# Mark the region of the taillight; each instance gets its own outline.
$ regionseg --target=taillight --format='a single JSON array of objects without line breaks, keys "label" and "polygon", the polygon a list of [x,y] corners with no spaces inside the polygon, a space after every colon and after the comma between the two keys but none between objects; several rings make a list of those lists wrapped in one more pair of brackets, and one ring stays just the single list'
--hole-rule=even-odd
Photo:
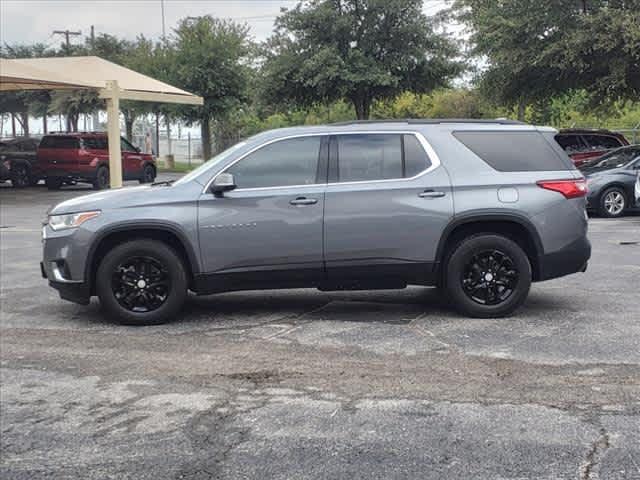
[{"label": "taillight", "polygon": [[566,199],[579,198],[587,195],[587,185],[585,179],[574,180],[550,180],[538,181],[537,184],[541,188],[561,193]]}]

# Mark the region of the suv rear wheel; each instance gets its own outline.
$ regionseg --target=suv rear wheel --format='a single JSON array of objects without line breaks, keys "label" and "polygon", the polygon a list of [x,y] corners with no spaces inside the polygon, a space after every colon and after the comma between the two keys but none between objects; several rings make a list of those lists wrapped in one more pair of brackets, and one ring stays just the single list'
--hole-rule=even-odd
[{"label": "suv rear wheel", "polygon": [[50,190],[56,190],[60,189],[63,183],[63,179],[59,177],[47,177],[45,180],[46,187]]},{"label": "suv rear wheel", "polygon": [[97,170],[96,177],[93,181],[93,189],[100,190],[105,189],[109,187],[109,172],[108,168],[104,166],[100,166]]},{"label": "suv rear wheel", "polygon": [[10,171],[12,186],[15,188],[24,188],[31,185],[32,181],[29,169],[26,164],[22,163],[16,163],[11,166],[11,173]]},{"label": "suv rear wheel", "polygon": [[170,320],[178,313],[186,298],[188,282],[185,266],[176,252],[164,243],[153,240],[140,239],[121,244],[111,250],[104,258],[98,268],[96,278],[96,290],[102,305],[109,314],[121,323],[131,325],[159,324]]},{"label": "suv rear wheel", "polygon": [[447,294],[456,309],[465,315],[480,318],[486,318],[507,316],[522,305],[528,294],[532,279],[531,265],[527,256],[520,246],[508,238],[495,234],[479,234],[461,241],[450,254],[445,265],[445,286]]}]

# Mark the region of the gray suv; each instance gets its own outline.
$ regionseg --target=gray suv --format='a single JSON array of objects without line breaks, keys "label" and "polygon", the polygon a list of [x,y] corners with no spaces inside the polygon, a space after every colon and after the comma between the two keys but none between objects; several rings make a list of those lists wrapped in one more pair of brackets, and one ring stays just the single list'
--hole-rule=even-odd
[{"label": "gray suv", "polygon": [[394,289],[412,285],[438,286],[462,314],[477,317],[498,317],[510,314],[526,299],[531,283],[585,270],[590,255],[585,208],[585,180],[554,140],[555,130],[506,121],[410,120],[403,121],[359,122],[268,131],[241,142],[175,182],[159,182],[151,185],[97,193],[63,202],[51,210],[43,230],[44,244],[43,275],[64,299],[86,304],[96,294],[108,313],[127,324],[152,324],[175,318],[189,291],[199,295],[239,290],[313,287],[325,290]]}]

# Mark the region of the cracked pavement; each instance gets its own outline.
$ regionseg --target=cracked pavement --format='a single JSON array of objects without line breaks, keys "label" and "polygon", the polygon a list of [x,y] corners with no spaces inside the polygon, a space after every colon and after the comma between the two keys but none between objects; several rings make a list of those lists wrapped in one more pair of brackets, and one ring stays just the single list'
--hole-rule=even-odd
[{"label": "cracked pavement", "polygon": [[459,317],[442,302],[434,289],[414,288],[398,291],[324,293],[313,290],[242,292],[190,299],[181,318],[168,325],[139,328],[114,325],[104,317],[96,300],[86,307],[63,302],[39,275],[40,223],[50,205],[87,191],[81,188],[50,193],[41,187],[17,191],[0,186],[1,293],[0,298],[0,479],[264,479],[385,478],[408,479],[640,479],[640,244],[640,215],[619,220],[592,219],[589,226],[594,253],[587,273],[534,285],[523,309],[511,319],[472,320]]}]

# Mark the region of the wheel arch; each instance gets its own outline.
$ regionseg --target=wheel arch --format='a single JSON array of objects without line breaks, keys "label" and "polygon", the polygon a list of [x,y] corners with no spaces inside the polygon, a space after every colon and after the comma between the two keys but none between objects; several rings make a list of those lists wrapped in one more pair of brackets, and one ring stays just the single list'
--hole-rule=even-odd
[{"label": "wheel arch", "polygon": [[100,232],[90,248],[85,267],[85,279],[89,283],[92,295],[95,291],[95,278],[100,260],[108,250],[121,243],[138,239],[150,239],[160,241],[174,248],[184,262],[190,282],[200,270],[197,256],[186,236],[179,228],[169,224],[158,222],[150,222],[144,223],[137,222],[133,224],[127,223],[114,226]]},{"label": "wheel arch", "polygon": [[502,212],[474,212],[455,218],[447,225],[439,242],[436,253],[436,263],[439,267],[441,274],[444,270],[444,263],[451,250],[463,239],[479,233],[495,233],[503,235],[517,243],[526,253],[531,263],[534,282],[540,277],[540,258],[544,253],[542,241],[535,227],[530,220],[521,214]]}]

